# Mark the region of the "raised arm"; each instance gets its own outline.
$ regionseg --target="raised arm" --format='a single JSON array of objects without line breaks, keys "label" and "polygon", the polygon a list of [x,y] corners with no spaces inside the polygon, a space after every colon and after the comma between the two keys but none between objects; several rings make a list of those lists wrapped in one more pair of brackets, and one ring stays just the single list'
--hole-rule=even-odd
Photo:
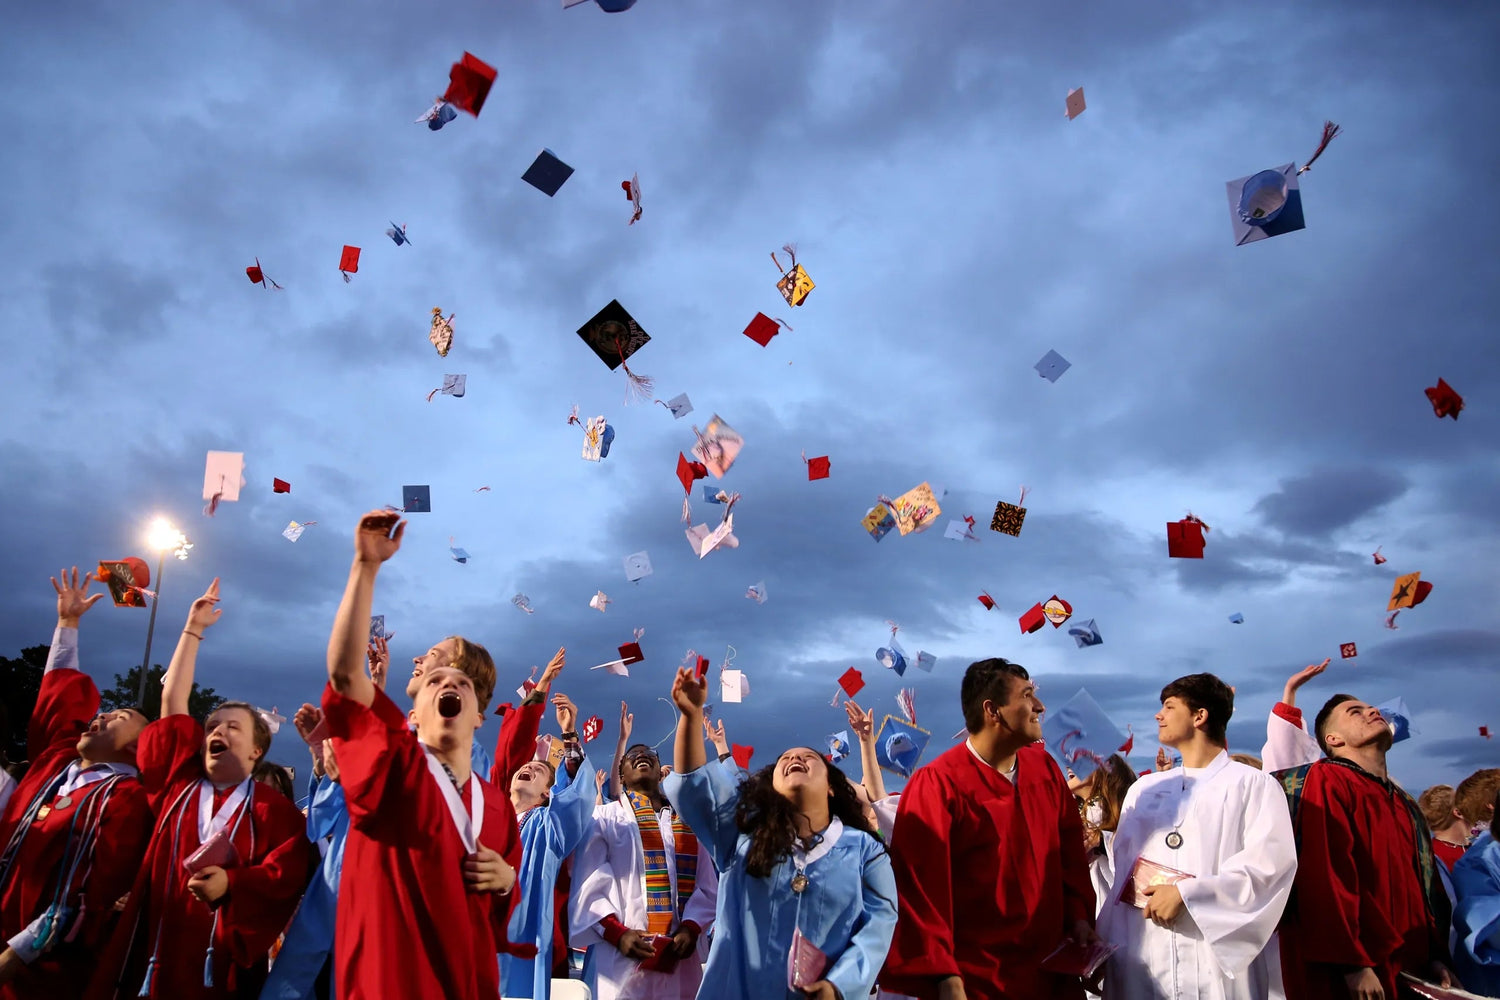
[{"label": "raised arm", "polygon": [[1285,684],[1282,699],[1282,703],[1289,707],[1294,707],[1296,703],[1296,692],[1307,682],[1325,671],[1330,662],[1330,658],[1325,658],[1321,663],[1310,665],[1289,677]]},{"label": "raised arm", "polygon": [[615,753],[612,759],[609,777],[609,798],[613,801],[618,801],[623,793],[620,765],[633,730],[633,713],[629,712],[627,702],[621,702],[619,733]]},{"label": "raised arm", "polygon": [[671,690],[671,699],[680,712],[675,740],[673,766],[675,772],[684,775],[696,770],[707,762],[702,739],[697,735],[703,724],[703,707],[706,697],[707,681],[697,677],[694,670],[687,668],[678,668]]},{"label": "raised arm", "polygon": [[385,511],[372,511],[362,517],[356,529],[355,552],[344,594],[337,612],[327,651],[327,666],[330,685],[338,693],[364,706],[374,703],[376,687],[365,671],[365,657],[368,650],[368,634],[375,582],[380,566],[399,550],[406,523],[397,514]]},{"label": "raised arm", "polygon": [[223,610],[216,606],[219,601],[219,578],[216,577],[202,596],[193,602],[185,625],[163,680],[162,701],[162,717],[189,714],[189,701],[194,685],[197,653],[206,630],[218,621]]},{"label": "raised arm", "polygon": [[565,748],[564,761],[567,773],[570,779],[576,776],[584,756],[581,749],[579,735],[576,729],[577,708],[566,694],[558,693],[551,698],[563,743]]},{"label": "raised arm", "polygon": [[863,710],[851,699],[844,702],[848,723],[857,735],[860,745],[861,783],[873,802],[878,802],[887,796],[876,751],[873,709]]},{"label": "raised arm", "polygon": [[82,615],[104,597],[103,593],[90,596],[86,593],[94,576],[87,573],[80,580],[76,565],[71,572],[71,580],[67,570],[60,571],[61,584],[58,578],[50,579],[57,594],[57,623],[45,670],[49,672],[55,669],[77,669],[77,638],[76,634]]},{"label": "raised arm", "polygon": [[706,740],[714,746],[717,757],[721,762],[732,756],[732,748],[726,737],[722,718],[711,723],[705,715],[703,722],[703,727]]}]

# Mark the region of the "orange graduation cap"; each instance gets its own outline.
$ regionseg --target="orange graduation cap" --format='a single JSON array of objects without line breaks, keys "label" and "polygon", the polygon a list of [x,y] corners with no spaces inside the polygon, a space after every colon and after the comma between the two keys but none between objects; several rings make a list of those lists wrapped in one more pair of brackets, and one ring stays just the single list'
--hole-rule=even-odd
[{"label": "orange graduation cap", "polygon": [[1394,584],[1386,611],[1392,611],[1413,607],[1423,602],[1434,587],[1432,583],[1421,581],[1419,572],[1413,572],[1398,577]]},{"label": "orange graduation cap", "polygon": [[450,70],[450,83],[442,99],[456,108],[477,117],[497,76],[495,69],[466,51],[460,62],[453,64]]},{"label": "orange graduation cap", "polygon": [[1426,388],[1425,393],[1429,399],[1438,418],[1450,417],[1456,421],[1464,405],[1463,398],[1440,377],[1436,386]]},{"label": "orange graduation cap", "polygon": [[359,247],[345,245],[342,250],[339,268],[345,282],[349,282],[349,275],[358,272],[358,264],[361,251]]},{"label": "orange graduation cap", "polygon": [[1167,533],[1169,557],[1178,558],[1203,558],[1205,545],[1204,532],[1211,529],[1199,519],[1190,513],[1184,519],[1167,523]]}]

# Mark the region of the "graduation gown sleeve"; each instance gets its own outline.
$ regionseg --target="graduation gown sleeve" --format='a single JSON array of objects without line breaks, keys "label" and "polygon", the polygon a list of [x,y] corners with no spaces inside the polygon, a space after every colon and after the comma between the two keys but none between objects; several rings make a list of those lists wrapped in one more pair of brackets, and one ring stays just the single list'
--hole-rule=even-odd
[{"label": "graduation gown sleeve", "polygon": [[489,781],[508,793],[511,780],[522,765],[535,757],[537,751],[536,744],[541,720],[546,711],[546,704],[544,699],[507,712],[502,720],[496,746],[494,764],[489,776]]},{"label": "graduation gown sleeve", "polygon": [[1313,734],[1308,731],[1301,709],[1279,702],[1274,705],[1267,723],[1267,740],[1262,749],[1262,770],[1268,774],[1293,768],[1319,760],[1323,755]]},{"label": "graduation gown sleeve", "polygon": [[1489,832],[1479,837],[1453,868],[1453,881],[1458,899],[1454,914],[1454,922],[1459,940],[1455,955],[1456,973],[1470,991],[1492,994],[1500,993],[1500,846]]},{"label": "graduation gown sleeve", "polygon": [[740,833],[735,821],[739,789],[737,771],[718,761],[710,761],[691,773],[695,777],[689,782],[687,776],[674,772],[662,783],[662,792],[676,812],[692,831],[708,854],[718,872],[723,873],[735,860]]}]

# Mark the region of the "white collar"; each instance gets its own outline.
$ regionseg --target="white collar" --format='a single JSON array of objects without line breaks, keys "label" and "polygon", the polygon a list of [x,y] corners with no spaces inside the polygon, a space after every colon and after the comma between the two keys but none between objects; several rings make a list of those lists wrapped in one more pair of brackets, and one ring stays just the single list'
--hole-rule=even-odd
[{"label": "white collar", "polygon": [[799,872],[826,856],[841,838],[846,830],[838,816],[832,816],[829,824],[821,834],[821,839],[809,850],[804,849],[800,838],[793,842],[793,862]]},{"label": "white collar", "polygon": [[138,769],[131,765],[113,762],[104,762],[85,766],[81,760],[74,760],[64,772],[62,785],[58,789],[55,795],[62,796],[69,795],[73,792],[90,784],[117,775],[129,777],[138,777]]},{"label": "white collar", "polygon": [[452,822],[468,854],[477,854],[484,816],[484,800],[483,783],[476,774],[471,773],[469,783],[471,791],[469,810],[465,810],[461,795],[433,750],[422,743],[428,770],[437,784],[449,811]]}]

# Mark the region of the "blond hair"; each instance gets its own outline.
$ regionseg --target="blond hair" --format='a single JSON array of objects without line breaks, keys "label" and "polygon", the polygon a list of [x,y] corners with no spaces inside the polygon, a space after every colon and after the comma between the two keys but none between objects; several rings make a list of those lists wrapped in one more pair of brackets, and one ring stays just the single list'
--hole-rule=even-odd
[{"label": "blond hair", "polygon": [[472,682],[480,712],[486,711],[494,692],[497,676],[493,659],[484,646],[460,636],[448,636],[455,644],[454,660],[447,666],[461,670]]}]

